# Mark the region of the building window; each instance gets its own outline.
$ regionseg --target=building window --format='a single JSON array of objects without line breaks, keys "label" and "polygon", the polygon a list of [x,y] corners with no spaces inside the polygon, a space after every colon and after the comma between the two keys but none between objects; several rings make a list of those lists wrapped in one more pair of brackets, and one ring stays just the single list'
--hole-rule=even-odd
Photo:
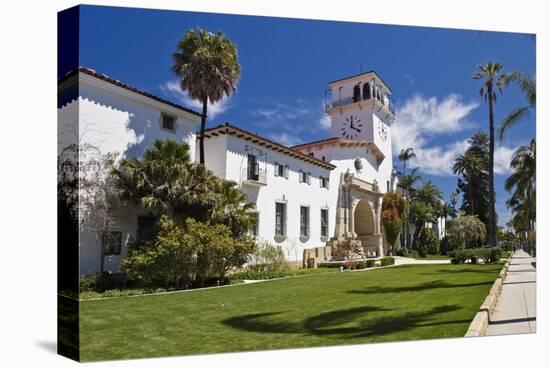
[{"label": "building window", "polygon": [[249,154],[248,153],[247,161],[248,165],[247,166],[247,180],[256,181],[260,180],[259,179],[259,164],[255,155]]},{"label": "building window", "polygon": [[307,154],[311,157],[314,157],[314,152],[311,152]]},{"label": "building window", "polygon": [[276,202],[275,231],[275,235],[279,237],[284,237],[286,234],[286,203]]},{"label": "building window", "polygon": [[162,128],[173,132],[175,131],[175,122],[176,118],[173,116],[172,116],[162,113]]},{"label": "building window", "polygon": [[321,237],[323,238],[327,238],[328,236],[328,222],[329,218],[328,214],[328,208],[322,208],[321,211]]},{"label": "building window", "polygon": [[283,177],[287,179],[288,179],[288,173],[289,167],[290,166],[281,164],[282,163],[275,162],[274,167],[274,175],[277,177]]},{"label": "building window", "polygon": [[103,256],[119,255],[121,254],[122,236],[122,232],[118,231],[108,231],[104,232],[102,240],[103,250]]},{"label": "building window", "polygon": [[259,213],[257,212],[251,212],[250,214],[253,219],[253,222],[249,229],[249,235],[253,237],[257,237],[258,236],[259,224]]},{"label": "building window", "polygon": [[387,184],[387,188],[386,192],[390,192],[390,182],[388,179],[386,182]]},{"label": "building window", "polygon": [[301,183],[305,183],[310,184],[311,182],[311,173],[300,170],[299,171],[299,182]]},{"label": "building window", "polygon": [[141,242],[147,242],[154,241],[156,237],[158,230],[158,222],[156,217],[151,215],[145,216],[138,216],[137,231],[137,240]]},{"label": "building window", "polygon": [[326,160],[325,156],[322,156],[322,161],[325,162]]},{"label": "building window", "polygon": [[309,225],[310,221],[309,214],[309,209],[311,209],[307,206],[300,206],[300,235],[301,239],[303,239],[308,238],[310,234]]},{"label": "building window", "polygon": [[320,187],[328,189],[329,187],[329,179],[328,177],[320,176],[319,181],[320,179]]}]

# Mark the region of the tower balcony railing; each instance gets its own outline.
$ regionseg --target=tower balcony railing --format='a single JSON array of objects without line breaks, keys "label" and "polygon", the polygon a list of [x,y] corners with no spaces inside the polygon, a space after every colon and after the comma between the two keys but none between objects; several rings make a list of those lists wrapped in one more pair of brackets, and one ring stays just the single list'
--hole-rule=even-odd
[{"label": "tower balcony railing", "polygon": [[329,101],[325,97],[325,109],[328,110],[334,108],[343,106],[348,105],[362,101],[368,101],[374,99],[374,103],[380,104],[384,107],[393,115],[395,115],[395,109],[393,100],[389,97],[387,100],[371,97],[373,98],[364,98],[361,96],[356,96],[354,97],[350,97],[342,98],[337,100]]}]

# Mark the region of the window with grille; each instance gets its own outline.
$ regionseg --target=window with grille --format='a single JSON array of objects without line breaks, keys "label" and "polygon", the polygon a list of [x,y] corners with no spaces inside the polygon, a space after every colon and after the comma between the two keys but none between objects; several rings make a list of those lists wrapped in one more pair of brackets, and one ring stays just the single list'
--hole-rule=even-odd
[{"label": "window with grille", "polygon": [[305,206],[301,206],[300,209],[300,236],[305,237],[309,237],[310,232],[309,227],[309,207]]}]

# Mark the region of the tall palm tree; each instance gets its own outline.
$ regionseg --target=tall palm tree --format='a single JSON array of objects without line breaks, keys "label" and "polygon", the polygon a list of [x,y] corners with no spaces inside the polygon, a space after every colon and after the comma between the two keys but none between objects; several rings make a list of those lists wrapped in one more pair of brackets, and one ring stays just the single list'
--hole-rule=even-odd
[{"label": "tall palm tree", "polygon": [[414,185],[421,180],[421,176],[416,174],[420,167],[416,167],[407,175],[404,174],[401,179],[401,184],[403,191],[403,197],[405,197],[409,203],[406,207],[405,217],[403,221],[403,227],[402,231],[403,235],[403,245],[406,246],[407,244],[407,239],[409,238],[408,227],[409,229],[408,222],[409,222],[410,206],[409,193],[414,189]]},{"label": "tall palm tree", "polygon": [[536,144],[535,139],[532,139],[529,145],[521,146],[514,154],[510,166],[512,173],[505,182],[505,187],[507,191],[512,191],[512,196],[507,202],[508,206],[512,209],[516,218],[516,222],[523,224],[522,228],[524,232],[530,231],[535,228],[536,214]]},{"label": "tall palm tree", "polygon": [[506,75],[504,82],[505,87],[507,87],[512,83],[518,87],[525,97],[527,104],[523,106],[515,108],[504,117],[499,126],[498,133],[499,140],[502,141],[505,133],[518,123],[527,119],[530,115],[532,110],[536,109],[536,80],[535,76],[530,76],[525,74],[520,71],[516,71]]},{"label": "tall palm tree", "polygon": [[204,134],[206,123],[208,101],[215,103],[234,92],[240,76],[240,66],[237,59],[237,50],[233,43],[220,31],[215,34],[203,29],[198,28],[186,32],[183,38],[179,41],[176,52],[172,54],[173,60],[172,72],[181,79],[180,86],[183,91],[188,93],[191,98],[198,100],[202,103],[201,127],[199,141],[201,166],[205,164],[204,143]]},{"label": "tall palm tree", "polygon": [[[453,167],[453,173],[462,175],[469,181],[474,177],[480,176],[483,172],[484,163],[482,158],[472,150],[467,150],[464,154],[458,155],[455,159]],[[473,185],[469,185],[469,191],[467,194],[470,205],[470,209],[472,216],[474,213],[474,200],[475,194]]]},{"label": "tall palm tree", "polygon": [[410,147],[405,149],[401,149],[399,156],[398,155],[399,160],[403,162],[403,175],[406,175],[406,166],[408,161],[416,157],[416,155],[413,148],[411,147]]},{"label": "tall palm tree", "polygon": [[495,143],[494,130],[494,111],[493,105],[497,99],[496,88],[502,92],[504,85],[504,79],[506,79],[506,75],[501,73],[503,67],[503,63],[493,62],[489,61],[486,65],[478,65],[478,68],[471,79],[483,81],[480,91],[480,96],[482,96],[488,104],[489,112],[489,213],[488,242],[490,246],[496,246],[496,218],[495,201],[494,178],[494,147]]}]

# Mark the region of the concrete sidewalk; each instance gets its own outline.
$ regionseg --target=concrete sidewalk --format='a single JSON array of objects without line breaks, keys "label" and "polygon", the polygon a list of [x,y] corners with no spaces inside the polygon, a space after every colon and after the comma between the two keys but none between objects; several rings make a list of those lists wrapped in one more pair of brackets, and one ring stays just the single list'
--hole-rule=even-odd
[{"label": "concrete sidewalk", "polygon": [[532,333],[536,331],[536,258],[532,257],[525,252],[521,250],[515,253],[512,257],[506,277],[494,311],[490,318],[487,330],[485,335],[498,335],[515,334]]}]

